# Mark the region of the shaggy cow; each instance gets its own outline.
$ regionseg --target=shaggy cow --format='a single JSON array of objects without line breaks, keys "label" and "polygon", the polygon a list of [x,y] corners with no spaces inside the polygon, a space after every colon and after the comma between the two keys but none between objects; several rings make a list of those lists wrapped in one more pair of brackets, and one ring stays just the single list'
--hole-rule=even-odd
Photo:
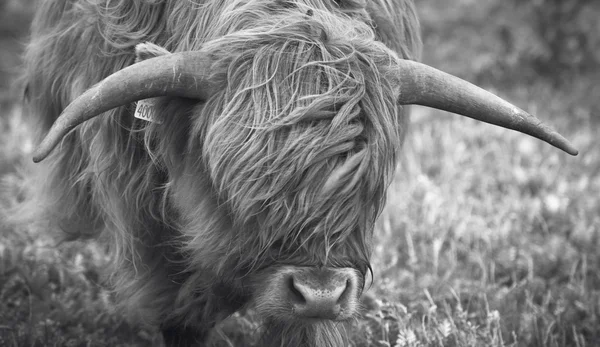
[{"label": "shaggy cow", "polygon": [[[414,61],[419,55],[418,23],[411,0],[48,0],[43,2],[34,21],[27,57],[28,107],[44,138],[33,159],[40,163],[26,210],[63,231],[69,237],[102,237],[110,246],[115,258],[107,280],[117,303],[134,321],[161,329],[167,345],[185,345],[203,341],[214,324],[243,307],[250,306],[264,319],[264,346],[341,346],[344,340],[338,323],[356,316],[369,262],[373,225],[382,207],[406,126],[401,104],[423,104],[531,134],[573,154],[577,153],[567,141],[518,108],[470,84]],[[134,102],[150,98],[137,106],[153,114],[154,123],[134,118]]]}]

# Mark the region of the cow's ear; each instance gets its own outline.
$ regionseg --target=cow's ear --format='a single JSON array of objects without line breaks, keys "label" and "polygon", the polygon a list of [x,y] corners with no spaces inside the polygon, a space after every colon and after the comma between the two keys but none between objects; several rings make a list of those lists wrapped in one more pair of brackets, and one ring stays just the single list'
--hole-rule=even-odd
[{"label": "cow's ear", "polygon": [[170,52],[164,48],[157,45],[149,42],[144,42],[146,43],[141,43],[136,45],[135,49],[136,57],[135,62],[137,63],[141,61],[160,56],[170,54]]}]

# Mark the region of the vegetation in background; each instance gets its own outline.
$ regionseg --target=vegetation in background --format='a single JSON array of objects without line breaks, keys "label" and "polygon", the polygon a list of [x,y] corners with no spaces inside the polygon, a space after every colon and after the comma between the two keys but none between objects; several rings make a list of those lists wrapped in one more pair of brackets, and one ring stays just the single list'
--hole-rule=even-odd
[{"label": "vegetation in background", "polygon": [[[527,136],[437,111],[414,107],[412,128],[397,175],[390,190],[389,203],[377,225],[373,262],[374,278],[364,302],[365,314],[347,329],[354,346],[594,346],[600,344],[600,176],[600,153],[597,142],[599,117],[598,54],[600,9],[597,1],[558,0],[512,1],[490,0],[417,0],[424,31],[424,62],[485,86],[553,125],[576,144],[582,154],[573,158]],[[56,246],[46,230],[16,228],[0,223],[0,346],[145,346],[160,341],[154,331],[139,331],[135,325],[110,312],[110,302],[99,285],[99,274],[108,259],[101,246],[90,243],[72,243]],[[6,0],[0,3],[0,96],[0,175],[6,189],[0,197],[0,208],[17,203],[15,167],[18,161],[29,162],[31,140],[27,129],[20,120],[20,109],[14,104],[20,92],[14,82],[23,35],[34,1]],[[249,313],[235,315],[222,324],[212,339],[216,346],[253,346],[261,324]]]},{"label": "vegetation in background", "polygon": [[[540,74],[551,75],[563,75],[574,72],[583,72],[595,70],[600,62],[600,34],[600,23],[597,18],[600,11],[600,2],[592,0],[538,0],[532,1],[510,0],[517,11],[523,11],[526,16],[530,18],[530,26],[539,45],[539,51],[534,54],[522,57],[521,62],[531,64]],[[515,39],[507,34],[507,42]]]}]

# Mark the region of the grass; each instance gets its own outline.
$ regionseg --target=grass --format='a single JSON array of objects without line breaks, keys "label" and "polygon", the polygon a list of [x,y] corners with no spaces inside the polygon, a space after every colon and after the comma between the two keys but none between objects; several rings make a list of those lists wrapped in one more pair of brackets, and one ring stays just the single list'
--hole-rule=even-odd
[{"label": "grass", "polygon": [[[599,120],[595,96],[600,95],[594,74],[576,76],[557,85],[513,63],[519,59],[502,53],[497,27],[516,21],[519,32],[527,32],[526,23],[519,15],[490,18],[486,9],[493,9],[494,1],[485,0],[472,12],[466,0],[446,9],[443,0],[419,3],[425,31],[425,62],[482,84],[540,117],[574,142],[582,154],[573,158],[543,143],[514,132],[424,108],[414,108],[412,128],[397,175],[392,186],[387,207],[377,225],[373,262],[374,280],[365,300],[368,310],[349,330],[354,346],[594,346],[600,344],[600,256],[599,247],[600,207],[600,153],[596,142]],[[73,243],[57,246],[43,233],[0,225],[0,346],[145,346],[158,341],[153,332],[138,331],[112,312],[99,285],[98,273],[107,257],[96,244]],[[19,109],[3,103],[0,118],[0,172],[9,189],[0,200],[7,205],[19,198],[10,192],[16,163],[31,150],[27,129],[18,120]],[[250,315],[236,315],[223,323],[213,339],[216,346],[253,346],[257,325]]]}]

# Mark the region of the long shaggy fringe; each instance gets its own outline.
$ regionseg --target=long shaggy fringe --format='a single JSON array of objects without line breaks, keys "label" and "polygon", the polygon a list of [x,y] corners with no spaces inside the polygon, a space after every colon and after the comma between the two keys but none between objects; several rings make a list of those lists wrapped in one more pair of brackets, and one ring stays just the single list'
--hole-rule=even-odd
[{"label": "long shaggy fringe", "polygon": [[[221,200],[231,209],[233,228],[240,230],[256,219],[261,231],[246,235],[241,233],[235,237],[246,242],[240,250],[254,260],[279,240],[284,251],[303,245],[306,253],[317,256],[316,245],[308,241],[315,238],[325,252],[350,234],[357,234],[359,240],[365,240],[383,201],[385,190],[395,165],[395,154],[399,144],[399,122],[394,101],[394,88],[382,78],[393,65],[394,57],[384,45],[375,43],[372,32],[367,26],[339,27],[346,22],[333,21],[329,13],[315,11],[313,17],[283,13],[260,27],[240,31],[209,42],[204,49],[225,59],[217,64],[217,71],[226,71],[226,88],[207,102],[196,122],[191,138],[204,140],[201,155],[187,157],[193,160],[203,159],[196,164],[198,170],[206,169]],[[198,146],[194,143],[187,150],[193,152]]]},{"label": "long shaggy fringe", "polygon": [[[115,255],[110,280],[118,300],[139,322],[157,326],[167,320],[191,325],[200,322],[208,328],[219,318],[240,308],[252,294],[244,291],[244,277],[278,262],[353,267],[366,272],[373,224],[381,209],[405,128],[394,101],[395,91],[388,78],[397,58],[417,59],[420,51],[419,27],[411,0],[336,1],[322,0],[228,0],[143,1],[139,0],[55,0],[43,2],[33,23],[32,40],[26,53],[29,112],[43,135],[65,107],[90,86],[135,61],[134,46],[149,40],[171,51],[204,50],[218,58],[214,78],[225,86],[204,104],[175,98],[162,98],[155,103],[164,124],[150,126],[132,118],[132,107],[121,107],[85,123],[72,131],[25,185],[29,198],[21,207],[21,219],[49,220],[69,237],[105,237]],[[314,345],[338,345],[341,339],[331,322],[303,329]],[[230,296],[217,300],[211,288],[218,284],[230,289]],[[299,330],[286,325],[277,339],[284,341]],[[197,306],[212,304],[200,313]]]}]

